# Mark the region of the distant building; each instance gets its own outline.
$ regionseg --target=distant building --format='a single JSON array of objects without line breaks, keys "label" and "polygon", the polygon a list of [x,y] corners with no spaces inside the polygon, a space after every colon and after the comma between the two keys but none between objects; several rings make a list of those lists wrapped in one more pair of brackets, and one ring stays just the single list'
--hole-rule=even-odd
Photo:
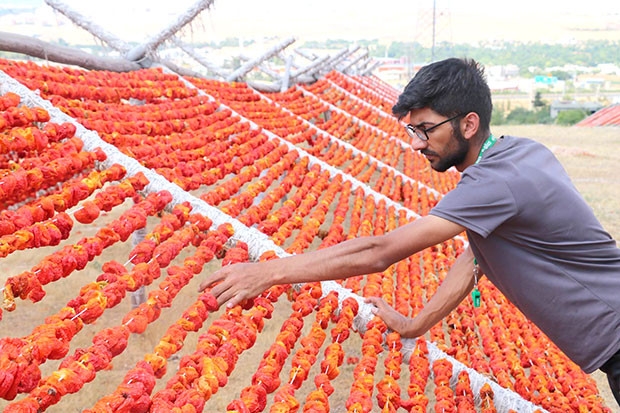
[{"label": "distant building", "polygon": [[605,64],[600,64],[596,67],[600,70],[601,74],[608,75],[620,75],[620,67],[614,64],[607,63]]},{"label": "distant building", "polygon": [[375,69],[373,73],[386,82],[400,89],[403,85],[407,84],[410,79],[424,64],[409,64],[406,57],[399,58],[376,58],[374,59],[382,63]]},{"label": "distant building", "polygon": [[601,109],[603,105],[597,102],[587,102],[565,101],[553,101],[550,107],[550,117],[553,119],[557,118],[558,114],[562,111],[573,110],[582,110],[590,115]]},{"label": "distant building", "polygon": [[485,72],[487,76],[488,85],[492,92],[520,91],[519,67],[513,64],[508,65],[501,65],[485,67]]},{"label": "distant building", "polygon": [[502,65],[492,66],[485,67],[485,71],[489,77],[500,78],[504,79],[518,77],[520,73],[518,65],[513,64],[506,65]]}]

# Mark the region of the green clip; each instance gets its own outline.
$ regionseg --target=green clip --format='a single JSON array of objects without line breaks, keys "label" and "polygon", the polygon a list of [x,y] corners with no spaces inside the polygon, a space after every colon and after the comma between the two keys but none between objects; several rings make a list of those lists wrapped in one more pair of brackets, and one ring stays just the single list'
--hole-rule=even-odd
[{"label": "green clip", "polygon": [[478,280],[479,268],[478,263],[476,258],[474,257],[473,263],[474,263],[473,273],[474,279],[474,284],[472,292],[472,297],[473,305],[475,308],[480,307],[480,302],[481,294],[478,288]]},{"label": "green clip", "polygon": [[480,307],[480,299],[481,295],[479,290],[478,289],[474,289],[472,292],[472,299],[474,307]]}]

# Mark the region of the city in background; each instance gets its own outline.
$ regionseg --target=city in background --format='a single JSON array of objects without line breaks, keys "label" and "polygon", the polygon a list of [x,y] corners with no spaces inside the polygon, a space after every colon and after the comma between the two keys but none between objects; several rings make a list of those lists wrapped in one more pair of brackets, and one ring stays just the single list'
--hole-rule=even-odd
[{"label": "city in background", "polygon": [[[317,27],[315,32],[304,32],[296,42],[297,48],[314,55],[332,54],[344,48],[360,47],[367,50],[368,55],[380,63],[372,73],[398,89],[402,89],[419,68],[430,62],[453,56],[474,58],[484,65],[493,94],[495,109],[493,123],[574,123],[603,107],[620,103],[620,13],[605,16],[571,13],[562,7],[540,10],[536,8],[526,11],[529,22],[523,29],[500,33],[497,28],[488,28],[484,34],[473,37],[473,27],[461,28],[462,12],[453,2],[424,0],[410,11],[410,29],[399,37],[389,23],[386,35],[374,38],[362,38],[363,34],[374,34],[367,27],[359,32],[337,26],[327,30]],[[72,46],[97,55],[115,55],[113,51],[55,11],[42,0],[0,1],[0,25],[3,31],[26,35],[67,46]],[[240,20],[234,31],[214,30],[214,20],[226,18],[217,1],[206,23],[193,24],[187,35],[193,48],[219,67],[231,68],[260,53],[279,39],[275,36],[249,35],[240,28],[251,29],[248,22]],[[130,38],[160,30],[162,22],[172,19],[178,11],[158,12],[157,7],[142,9],[135,5],[126,10],[134,17],[131,24],[121,24],[114,30],[128,30],[124,35]],[[159,48],[158,54],[208,77],[209,72],[176,46]],[[276,58],[268,64],[268,70],[278,73],[285,71],[285,60]],[[265,72],[255,68],[248,76],[249,81],[265,79]],[[535,42],[535,24],[548,31],[542,33]],[[368,24],[363,17],[356,17],[362,27]],[[26,57],[0,53],[3,57],[22,58]],[[266,10],[265,14],[277,18],[276,14]],[[269,20],[255,15],[253,20]],[[97,24],[106,24],[102,14],[102,23],[93,18]],[[492,20],[500,24],[499,17],[493,16]]]}]

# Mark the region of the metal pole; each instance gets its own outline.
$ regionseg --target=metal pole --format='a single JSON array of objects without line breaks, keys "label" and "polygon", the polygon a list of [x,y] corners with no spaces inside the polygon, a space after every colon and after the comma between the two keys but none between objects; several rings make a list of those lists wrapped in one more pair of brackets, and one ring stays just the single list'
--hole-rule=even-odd
[{"label": "metal pole", "polygon": [[431,58],[431,62],[435,62],[435,44],[436,24],[436,0],[433,0],[433,9],[432,30],[432,45]]}]

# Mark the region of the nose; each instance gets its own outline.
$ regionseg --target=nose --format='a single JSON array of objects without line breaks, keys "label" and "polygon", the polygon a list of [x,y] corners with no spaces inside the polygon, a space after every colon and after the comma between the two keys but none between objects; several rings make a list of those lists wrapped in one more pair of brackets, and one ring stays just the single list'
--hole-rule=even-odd
[{"label": "nose", "polygon": [[428,146],[428,141],[423,141],[422,139],[416,138],[411,141],[410,145],[412,148],[413,149],[417,151],[424,149]]}]

